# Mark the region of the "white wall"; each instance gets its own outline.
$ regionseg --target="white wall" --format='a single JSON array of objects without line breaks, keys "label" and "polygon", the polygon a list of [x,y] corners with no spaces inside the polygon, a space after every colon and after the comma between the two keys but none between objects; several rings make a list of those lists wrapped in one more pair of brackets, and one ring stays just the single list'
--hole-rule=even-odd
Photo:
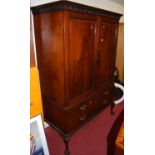
[{"label": "white wall", "polygon": [[[122,14],[124,14],[124,6],[120,4],[107,0],[68,0],[70,1],[79,3],[94,7],[99,8],[110,11]],[[48,3],[56,1],[59,1],[57,0],[31,0],[31,6],[35,6]],[[122,17],[121,21],[124,21]]]}]

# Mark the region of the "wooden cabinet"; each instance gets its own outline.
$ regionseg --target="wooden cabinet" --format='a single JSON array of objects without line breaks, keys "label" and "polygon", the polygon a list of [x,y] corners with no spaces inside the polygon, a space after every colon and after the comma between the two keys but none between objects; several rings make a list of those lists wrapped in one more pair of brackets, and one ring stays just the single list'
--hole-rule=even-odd
[{"label": "wooden cabinet", "polygon": [[114,84],[113,86],[113,75],[114,69],[118,22],[121,15],[103,10],[90,7],[87,6],[66,1],[60,1],[40,6],[33,7],[35,35],[37,55],[43,101],[45,119],[63,135],[68,136],[102,110],[112,102]]}]

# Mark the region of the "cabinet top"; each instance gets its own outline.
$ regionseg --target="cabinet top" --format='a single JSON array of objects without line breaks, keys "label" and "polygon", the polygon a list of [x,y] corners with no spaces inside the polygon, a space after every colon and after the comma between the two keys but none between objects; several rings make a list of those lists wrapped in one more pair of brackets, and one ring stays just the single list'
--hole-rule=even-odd
[{"label": "cabinet top", "polygon": [[56,11],[60,11],[64,10],[80,12],[96,15],[105,16],[114,18],[118,18],[118,19],[123,15],[116,13],[112,12],[97,8],[88,6],[86,5],[73,2],[72,2],[65,0],[60,0],[62,1],[51,2],[53,3],[44,4],[39,6],[31,7],[31,9],[33,13],[34,14],[38,14],[43,12]]}]

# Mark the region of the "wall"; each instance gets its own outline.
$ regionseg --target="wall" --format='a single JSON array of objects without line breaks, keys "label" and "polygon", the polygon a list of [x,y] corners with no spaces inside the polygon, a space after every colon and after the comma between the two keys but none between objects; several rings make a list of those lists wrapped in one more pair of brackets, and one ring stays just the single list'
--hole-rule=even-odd
[{"label": "wall", "polygon": [[123,81],[124,81],[124,23],[121,23],[119,24],[118,35],[117,47],[116,54],[116,67],[118,68],[120,75],[120,80]]},{"label": "wall", "polygon": [[30,67],[34,67],[37,66],[36,55],[36,51],[35,53],[36,49],[35,44],[34,34],[33,21],[33,17],[31,11],[30,14]]},{"label": "wall", "polygon": [[35,62],[34,51],[34,45],[33,41],[32,28],[32,19],[31,18],[32,18],[30,14],[30,66],[30,67],[34,67],[35,66]]}]

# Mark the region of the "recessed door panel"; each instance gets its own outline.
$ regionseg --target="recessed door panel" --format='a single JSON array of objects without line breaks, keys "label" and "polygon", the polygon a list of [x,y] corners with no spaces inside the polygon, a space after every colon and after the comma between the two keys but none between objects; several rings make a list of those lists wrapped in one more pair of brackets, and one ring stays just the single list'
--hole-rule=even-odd
[{"label": "recessed door panel", "polygon": [[95,36],[95,25],[94,21],[82,19],[74,19],[74,18],[69,20],[69,98],[71,99],[78,96],[90,91],[93,87],[94,80],[93,77],[94,57]]},{"label": "recessed door panel", "polygon": [[96,85],[97,87],[101,87],[101,86],[105,85],[113,80],[114,65],[115,61],[115,50],[116,38],[115,38],[117,30],[117,26],[116,24],[106,23],[101,23],[99,29],[99,36],[97,42],[96,59]]}]

